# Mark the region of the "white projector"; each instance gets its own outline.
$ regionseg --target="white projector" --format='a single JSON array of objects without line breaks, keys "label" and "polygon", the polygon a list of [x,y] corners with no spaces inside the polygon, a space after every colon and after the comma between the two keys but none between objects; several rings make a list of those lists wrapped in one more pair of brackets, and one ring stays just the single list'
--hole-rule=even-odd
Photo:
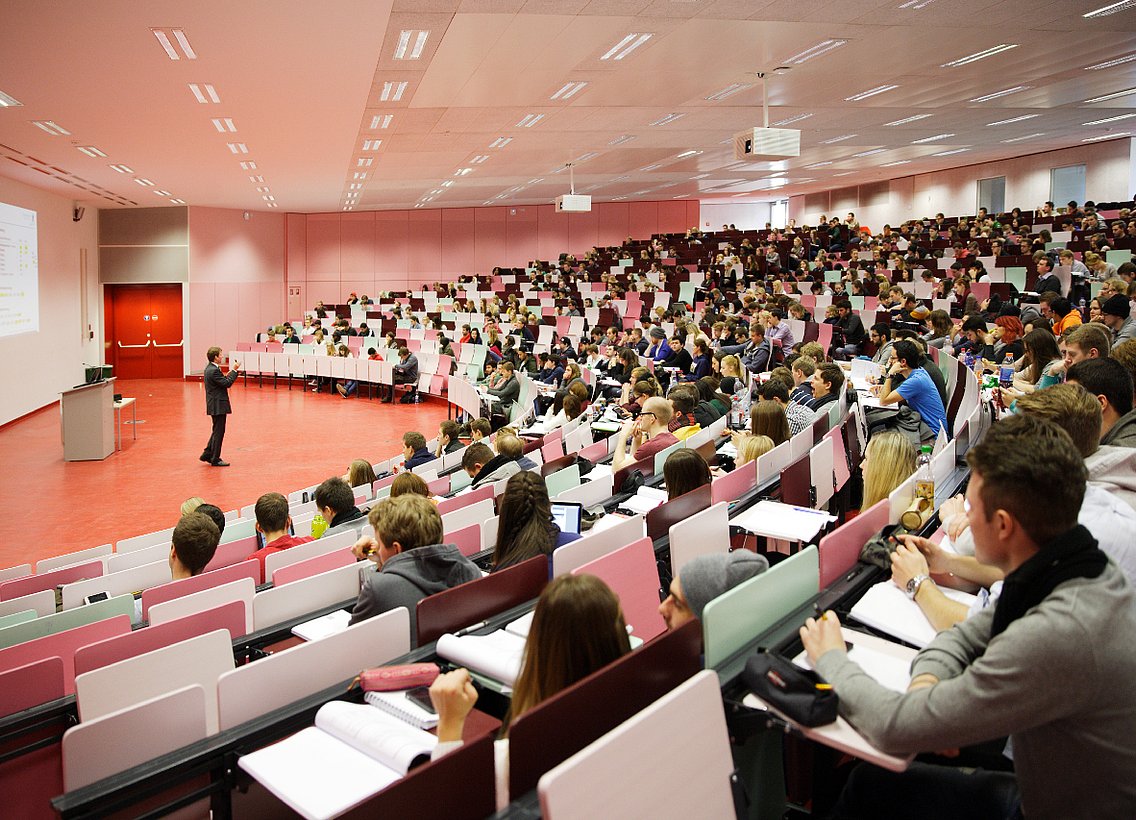
[{"label": "white projector", "polygon": [[800,153],[800,131],[789,129],[763,128],[753,128],[734,135],[735,159],[756,161],[789,157],[798,157]]},{"label": "white projector", "polygon": [[588,195],[578,195],[571,194],[560,196],[554,199],[556,212],[591,212],[591,197]]}]

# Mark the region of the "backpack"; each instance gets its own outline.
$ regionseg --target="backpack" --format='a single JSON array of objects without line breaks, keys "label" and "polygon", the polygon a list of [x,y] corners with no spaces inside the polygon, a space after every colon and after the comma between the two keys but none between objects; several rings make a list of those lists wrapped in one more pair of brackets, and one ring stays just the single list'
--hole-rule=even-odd
[{"label": "backpack", "polygon": [[907,405],[903,405],[897,408],[883,407],[868,407],[865,413],[869,441],[875,433],[890,430],[900,432],[908,438],[917,450],[921,444],[934,443],[937,434],[923,421],[919,413]]}]

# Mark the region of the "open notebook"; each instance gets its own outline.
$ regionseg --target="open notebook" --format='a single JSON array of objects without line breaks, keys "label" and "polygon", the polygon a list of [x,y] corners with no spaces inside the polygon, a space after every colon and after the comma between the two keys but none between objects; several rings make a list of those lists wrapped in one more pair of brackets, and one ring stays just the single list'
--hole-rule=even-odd
[{"label": "open notebook", "polygon": [[[850,611],[850,615],[859,622],[922,649],[938,634],[918,605],[889,580],[872,585]],[[976,600],[976,596],[961,591],[940,587],[941,591],[949,598],[970,607]]]},{"label": "open notebook", "polygon": [[238,765],[292,809],[309,820],[320,820],[338,815],[367,799],[407,774],[410,769],[428,761],[437,741],[435,737],[371,706],[333,701],[320,708],[316,715],[315,725],[277,743],[241,757]]}]

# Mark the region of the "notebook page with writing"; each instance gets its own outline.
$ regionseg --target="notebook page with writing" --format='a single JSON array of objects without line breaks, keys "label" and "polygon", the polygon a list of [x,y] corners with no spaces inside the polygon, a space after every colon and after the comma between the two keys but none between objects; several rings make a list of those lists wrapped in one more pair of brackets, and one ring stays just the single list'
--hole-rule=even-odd
[{"label": "notebook page with writing", "polygon": [[499,630],[484,636],[443,634],[437,643],[438,655],[452,662],[512,687],[519,675],[525,643],[525,639],[504,630]]},{"label": "notebook page with writing", "polygon": [[409,725],[395,717],[362,705],[333,700],[321,707],[316,716],[316,726],[366,755],[382,762],[404,776],[413,765],[428,761],[431,752],[438,742],[435,736]]},{"label": "notebook page with writing", "polygon": [[371,705],[393,715],[419,729],[430,729],[436,726],[438,722],[438,715],[427,711],[407,697],[407,689],[396,691],[377,691],[367,692],[364,696],[365,700]]},{"label": "notebook page with writing", "polygon": [[[889,580],[873,585],[850,610],[850,615],[858,621],[919,648],[925,647],[938,634],[918,605]],[[975,596],[961,591],[940,587],[943,593],[949,598],[968,607],[976,600]]]}]

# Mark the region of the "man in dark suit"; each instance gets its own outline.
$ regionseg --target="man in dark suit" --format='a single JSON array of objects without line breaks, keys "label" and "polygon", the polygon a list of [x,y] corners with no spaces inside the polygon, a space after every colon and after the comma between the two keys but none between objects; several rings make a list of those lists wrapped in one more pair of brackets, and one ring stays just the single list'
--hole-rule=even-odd
[{"label": "man in dark suit", "polygon": [[222,351],[220,347],[210,347],[207,352],[208,363],[203,376],[205,391],[207,414],[212,418],[212,434],[199,460],[215,466],[230,466],[220,457],[226,427],[227,415],[232,412],[228,394],[229,387],[235,382],[239,375],[239,363],[234,362],[228,375],[223,375],[217,362]]}]

